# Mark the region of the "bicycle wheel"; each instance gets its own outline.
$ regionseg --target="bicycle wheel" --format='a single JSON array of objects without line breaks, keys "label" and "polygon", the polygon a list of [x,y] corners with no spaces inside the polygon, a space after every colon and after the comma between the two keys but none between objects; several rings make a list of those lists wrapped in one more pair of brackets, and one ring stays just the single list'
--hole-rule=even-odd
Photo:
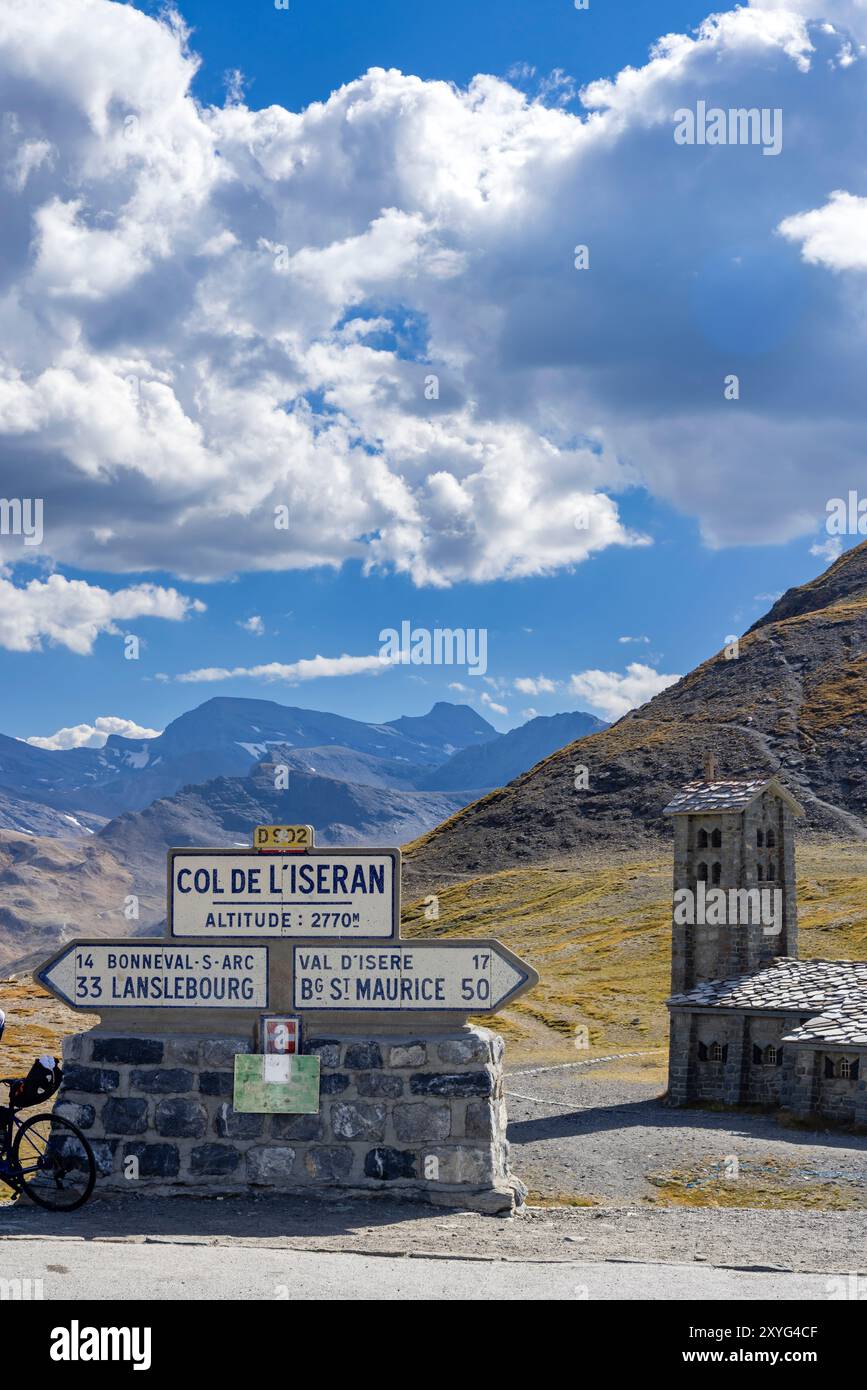
[{"label": "bicycle wheel", "polygon": [[72,1211],[84,1204],[92,1192],[96,1176],[96,1162],[89,1142],[75,1125],[59,1115],[46,1113],[30,1117],[17,1132],[12,1151],[13,1172],[20,1189],[40,1206],[57,1211]]}]

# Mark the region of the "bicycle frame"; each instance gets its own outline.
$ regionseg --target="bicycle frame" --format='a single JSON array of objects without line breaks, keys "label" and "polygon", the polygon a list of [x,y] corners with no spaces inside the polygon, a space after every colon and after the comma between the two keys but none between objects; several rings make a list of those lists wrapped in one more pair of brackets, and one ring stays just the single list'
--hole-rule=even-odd
[{"label": "bicycle frame", "polygon": [[[12,1150],[16,1131],[24,1127],[25,1121],[19,1118],[16,1112],[9,1105],[0,1140],[0,1181],[17,1191],[20,1186],[19,1175],[38,1171],[39,1161],[25,1167],[17,1167],[12,1162]],[[0,1084],[11,1088],[11,1082],[16,1079],[0,1078]]]}]

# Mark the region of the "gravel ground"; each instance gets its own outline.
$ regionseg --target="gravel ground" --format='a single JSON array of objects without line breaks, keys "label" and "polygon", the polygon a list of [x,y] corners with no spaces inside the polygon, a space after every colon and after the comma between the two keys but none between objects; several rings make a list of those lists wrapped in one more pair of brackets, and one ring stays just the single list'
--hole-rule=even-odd
[{"label": "gravel ground", "polygon": [[[721,1188],[727,1202],[736,1185],[772,1184],[778,1191],[776,1201],[800,1200],[803,1205],[835,1205],[867,1209],[867,1139],[824,1131],[804,1131],[781,1127],[772,1115],[669,1108],[659,1101],[665,1082],[656,1060],[636,1057],[608,1064],[512,1072],[506,1082],[513,1167],[535,1197],[567,1201],[582,1197],[608,1205],[660,1199],[660,1190],[647,1176],[687,1175],[693,1200],[715,1201]],[[725,1160],[736,1158],[740,1177],[728,1180],[723,1175]],[[652,1079],[639,1080],[643,1068]]]}]

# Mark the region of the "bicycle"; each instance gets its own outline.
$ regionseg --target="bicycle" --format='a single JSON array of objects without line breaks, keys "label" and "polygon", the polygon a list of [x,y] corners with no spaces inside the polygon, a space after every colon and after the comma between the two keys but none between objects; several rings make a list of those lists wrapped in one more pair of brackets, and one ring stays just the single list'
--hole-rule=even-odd
[{"label": "bicycle", "polygon": [[[96,1161],[90,1144],[78,1127],[65,1117],[49,1112],[39,1113],[22,1120],[15,1111],[31,1108],[54,1093],[60,1085],[61,1071],[58,1064],[48,1073],[52,1080],[39,1086],[33,1077],[41,1063],[35,1063],[28,1078],[0,1078],[0,1084],[9,1087],[9,1104],[0,1108],[0,1181],[17,1193],[24,1193],[39,1206],[54,1211],[72,1211],[82,1206],[92,1193],[96,1177]],[[43,1066],[41,1076],[48,1070]]]}]

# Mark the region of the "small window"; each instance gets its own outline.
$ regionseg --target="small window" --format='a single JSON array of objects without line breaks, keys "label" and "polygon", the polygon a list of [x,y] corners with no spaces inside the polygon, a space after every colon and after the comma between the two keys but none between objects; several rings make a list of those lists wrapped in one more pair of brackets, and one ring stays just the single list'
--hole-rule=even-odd
[{"label": "small window", "polygon": [[770,1045],[765,1049],[764,1058],[764,1064],[776,1066],[778,1061],[778,1050],[775,1045]]},{"label": "small window", "polygon": [[724,1060],[723,1055],[723,1048],[721,1044],[717,1042],[712,1042],[708,1050],[709,1060],[717,1062]]},{"label": "small window", "polygon": [[831,1057],[826,1055],[824,1061],[824,1074],[826,1078],[831,1079],[857,1080],[859,1076],[860,1066],[859,1058],[850,1056]]},{"label": "small window", "polygon": [[697,879],[706,882],[708,878],[708,868],[706,862],[700,862],[697,867]]},{"label": "small window", "polygon": [[775,834],[773,830],[768,830],[766,840],[767,847],[771,848],[775,847]]},{"label": "small window", "polygon": [[708,847],[708,833],[706,829],[700,829],[698,833],[697,844],[699,848],[704,848]]},{"label": "small window", "polygon": [[756,843],[757,843],[757,847],[762,848],[764,845],[764,833],[760,828],[757,832]]},{"label": "small window", "polygon": [[712,883],[715,885],[719,885],[721,880],[721,865],[718,861],[713,864],[712,871]]},{"label": "small window", "polygon": [[768,863],[767,874],[767,878],[770,880],[775,880],[775,867],[772,861]]},{"label": "small window", "polygon": [[712,833],[711,838],[711,846],[717,848],[721,847],[722,843],[722,837],[720,828],[715,828]]},{"label": "small window", "polygon": [[757,863],[757,881],[763,881],[763,867],[761,863]]}]

